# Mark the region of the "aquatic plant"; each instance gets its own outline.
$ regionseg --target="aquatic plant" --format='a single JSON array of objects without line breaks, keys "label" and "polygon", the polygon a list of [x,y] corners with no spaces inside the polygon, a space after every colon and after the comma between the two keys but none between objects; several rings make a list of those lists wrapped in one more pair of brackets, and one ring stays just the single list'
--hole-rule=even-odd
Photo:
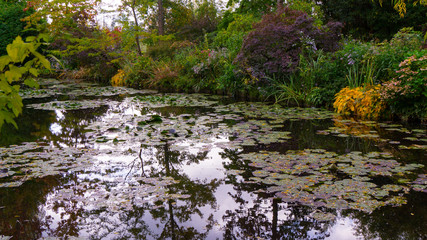
[{"label": "aquatic plant", "polygon": [[[316,207],[324,207],[336,209],[353,209],[370,212],[381,206],[390,205],[400,205],[406,202],[400,193],[408,193],[411,188],[421,191],[426,191],[427,185],[423,184],[423,175],[408,185],[401,184],[400,182],[410,182],[410,180],[401,180],[413,176],[413,172],[425,166],[418,164],[402,164],[392,159],[390,154],[386,153],[372,152],[364,155],[359,152],[353,152],[343,155],[339,155],[333,152],[328,152],[322,149],[308,149],[304,150],[289,151],[285,154],[263,151],[256,153],[240,154],[241,159],[251,161],[250,165],[259,169],[252,172],[254,176],[250,178],[253,182],[271,185],[266,191],[272,193],[286,202],[297,202],[301,204]],[[389,178],[393,184],[383,184],[375,182],[375,178],[379,176]]]}]

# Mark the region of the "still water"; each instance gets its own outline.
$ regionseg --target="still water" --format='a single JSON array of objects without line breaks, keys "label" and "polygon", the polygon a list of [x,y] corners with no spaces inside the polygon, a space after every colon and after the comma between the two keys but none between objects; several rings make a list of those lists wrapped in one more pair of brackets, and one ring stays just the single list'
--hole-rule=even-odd
[{"label": "still water", "polygon": [[342,118],[330,112],[318,109],[284,108],[264,103],[242,103],[215,96],[196,94],[159,94],[152,91],[138,91],[130,89],[97,86],[93,84],[44,80],[40,90],[23,92],[25,110],[18,120],[19,131],[6,124],[0,134],[0,239],[346,239],[427,239],[427,233],[427,167],[427,134],[425,125],[404,125],[388,122],[359,121]]}]

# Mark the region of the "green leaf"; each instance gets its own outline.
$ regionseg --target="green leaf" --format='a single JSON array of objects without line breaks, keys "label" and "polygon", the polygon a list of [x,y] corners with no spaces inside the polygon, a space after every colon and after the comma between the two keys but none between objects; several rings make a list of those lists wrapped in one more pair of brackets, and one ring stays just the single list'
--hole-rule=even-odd
[{"label": "green leaf", "polygon": [[9,101],[8,106],[13,112],[16,117],[22,112],[22,109],[23,105],[21,97],[20,98],[19,94],[16,93],[11,95],[10,102]]},{"label": "green leaf", "polygon": [[16,129],[17,128],[18,130],[18,127],[15,121],[14,120],[14,115],[11,113],[7,111],[0,111],[0,130],[4,122],[10,123],[14,125]]},{"label": "green leaf", "polygon": [[10,57],[6,55],[5,56],[1,56],[0,59],[0,71],[3,71],[5,67],[6,66],[12,61],[11,57]]},{"label": "green leaf", "polygon": [[21,73],[17,71],[10,70],[5,72],[5,76],[8,82],[11,83],[14,81],[18,81],[21,77],[22,75]]},{"label": "green leaf", "polygon": [[50,63],[44,56],[37,52],[32,52],[39,60],[43,67],[44,67],[49,70],[51,69],[50,67]]},{"label": "green leaf", "polygon": [[9,94],[12,90],[12,89],[8,82],[4,80],[0,80],[0,90],[4,92],[5,94]]},{"label": "green leaf", "polygon": [[39,74],[38,70],[35,68],[30,68],[29,71],[33,76],[37,77]]},{"label": "green leaf", "polygon": [[31,42],[37,39],[36,38],[35,36],[30,36],[26,38],[26,42]]},{"label": "green leaf", "polygon": [[[26,79],[24,82],[24,84],[26,84],[28,86],[32,88],[39,88],[39,85],[35,79],[31,78],[30,79]],[[31,73],[31,68],[30,71]]]},{"label": "green leaf", "polygon": [[6,49],[8,54],[14,63],[15,62],[23,62],[24,60],[28,55],[29,54],[28,49],[28,45],[32,45],[30,44],[26,44],[19,35],[12,43],[13,44],[9,44]]}]

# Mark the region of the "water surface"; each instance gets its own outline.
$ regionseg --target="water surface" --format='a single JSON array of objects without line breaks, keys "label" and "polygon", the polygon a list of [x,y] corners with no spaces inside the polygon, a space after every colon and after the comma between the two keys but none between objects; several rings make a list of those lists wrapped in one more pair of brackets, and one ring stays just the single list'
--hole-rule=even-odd
[{"label": "water surface", "polygon": [[75,238],[92,239],[427,239],[426,149],[427,135],[425,125],[403,125],[387,122],[358,121],[339,117],[330,112],[318,109],[292,109],[260,103],[237,103],[221,97],[197,94],[158,94],[154,92],[46,80],[42,90],[24,93],[26,109],[18,120],[19,130],[7,125],[3,127],[0,137],[0,239],[71,239]]}]

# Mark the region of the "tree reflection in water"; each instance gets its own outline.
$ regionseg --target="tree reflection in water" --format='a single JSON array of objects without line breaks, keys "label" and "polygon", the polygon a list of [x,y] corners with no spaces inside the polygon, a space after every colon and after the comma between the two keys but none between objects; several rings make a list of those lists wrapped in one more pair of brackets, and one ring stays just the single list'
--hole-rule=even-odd
[{"label": "tree reflection in water", "polygon": [[[260,238],[265,239],[314,239],[312,240],[324,239],[329,236],[329,228],[335,224],[335,220],[321,222],[314,219],[310,216],[316,209],[310,207],[294,205],[284,203],[268,194],[261,192],[255,196],[251,203],[244,196],[243,192],[251,193],[266,187],[257,183],[248,183],[242,179],[231,177],[230,180],[236,190],[236,194],[230,194],[236,203],[240,203],[239,208],[233,211],[227,211],[223,218],[226,222],[224,235],[224,239],[256,239]],[[251,168],[248,163],[241,160],[238,156],[239,151],[226,149],[223,153],[221,157],[230,159],[231,161],[223,166],[228,170],[232,169],[239,170],[245,169],[246,173],[251,172]],[[247,177],[251,175],[243,173],[242,175]]]},{"label": "tree reflection in water", "polygon": [[[43,237],[55,237],[65,239],[70,236],[92,239],[317,239],[333,239],[335,230],[343,219],[351,221],[356,232],[350,236],[368,239],[424,239],[427,235],[425,224],[427,213],[424,205],[427,199],[425,193],[413,193],[408,196],[408,204],[401,207],[383,207],[369,214],[350,210],[337,211],[338,219],[330,221],[319,221],[311,216],[318,209],[281,202],[265,191],[267,185],[250,181],[254,169],[239,157],[242,152],[265,150],[283,152],[290,149],[315,148],[339,149],[343,152],[356,150],[367,152],[383,149],[383,145],[360,138],[341,138],[319,135],[315,132],[332,126],[329,120],[286,121],[282,130],[293,132],[292,139],[284,143],[244,147],[239,150],[223,149],[226,144],[218,146],[211,142],[209,148],[196,148],[198,139],[182,138],[178,141],[166,134],[156,146],[140,146],[138,141],[122,143],[105,143],[102,147],[112,149],[110,154],[100,151],[107,160],[104,164],[109,167],[94,165],[94,169],[73,173],[29,181],[18,188],[0,188],[0,235],[14,236],[14,239],[37,239]],[[124,105],[122,109],[110,109],[103,107],[94,109],[65,111],[63,118],[41,111],[28,110],[22,119],[21,132],[10,129],[2,132],[1,146],[26,141],[36,141],[41,138],[58,148],[62,145],[89,148],[95,148],[85,133],[85,127],[99,115],[120,114],[127,110]],[[155,182],[159,179],[172,179],[180,181],[171,185],[162,185],[166,190],[157,194],[166,196],[155,202],[156,197],[144,195],[142,202],[135,198],[129,200],[131,208],[121,209],[120,204],[127,205],[126,198],[114,195],[101,195],[101,201],[117,200],[118,209],[105,207],[97,208],[85,204],[82,200],[88,197],[96,198],[95,190],[109,190],[127,182],[145,184],[143,179]],[[207,115],[213,109],[178,107],[149,108],[149,115],[157,114],[166,119],[185,114],[195,118]],[[418,151],[414,156],[402,156],[403,160],[421,158],[425,152]],[[62,190],[70,196],[70,200],[61,200],[57,194]],[[57,124],[61,131],[51,132],[51,124]],[[214,162],[218,163],[211,168],[219,168],[213,171],[205,167]],[[189,150],[179,148],[182,143],[190,144]],[[212,134],[211,138],[227,138],[226,134],[219,136]],[[336,210],[320,209],[324,212],[335,212]],[[217,123],[205,127],[218,128]]]}]

